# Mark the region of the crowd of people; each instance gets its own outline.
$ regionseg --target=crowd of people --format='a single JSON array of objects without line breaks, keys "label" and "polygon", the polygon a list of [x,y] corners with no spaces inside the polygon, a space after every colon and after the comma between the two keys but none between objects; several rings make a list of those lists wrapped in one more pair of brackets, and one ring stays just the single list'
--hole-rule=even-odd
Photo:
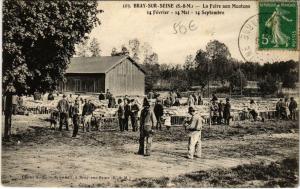
[{"label": "crowd of people", "polygon": [[[116,113],[118,120],[119,130],[122,132],[129,131],[130,124],[133,132],[140,131],[139,148],[137,154],[148,156],[151,154],[151,146],[154,133],[154,130],[162,130],[163,125],[170,129],[171,121],[165,119],[166,116],[165,107],[187,105],[188,109],[187,111],[189,115],[184,121],[183,125],[188,133],[189,138],[187,158],[201,157],[201,132],[203,119],[199,112],[194,108],[197,105],[203,105],[202,96],[198,93],[189,94],[186,104],[180,104],[181,94],[177,91],[171,91],[167,98],[161,98],[158,93],[151,91],[143,100],[142,105],[137,100],[126,95],[122,98],[118,98],[116,104],[116,99],[111,92],[107,89],[106,93],[102,93],[98,96],[100,101],[104,100],[108,102],[108,108],[116,108]],[[62,99],[58,100],[57,111],[52,114],[51,125],[59,124],[58,130],[62,131],[64,125],[67,132],[70,125],[73,125],[73,130],[72,137],[77,137],[79,128],[82,123],[82,128],[83,132],[89,132],[96,123],[96,120],[93,119],[93,111],[97,108],[90,100],[84,99],[78,94],[75,98],[71,93],[67,96],[63,94]],[[212,124],[222,124],[229,125],[232,117],[231,112],[231,106],[230,99],[226,98],[225,103],[214,94],[213,94],[209,104],[210,115]],[[296,115],[297,103],[293,97],[289,98],[281,99],[276,103],[276,118],[286,120],[288,119],[296,120]],[[257,105],[254,100],[250,100],[248,107],[248,112],[252,117],[255,122],[258,116]],[[13,110],[16,110],[16,106],[23,105],[23,100],[22,96],[14,96],[13,101]],[[54,94],[49,92],[48,101],[54,100]],[[155,102],[152,108],[151,102]]]},{"label": "crowd of people", "polygon": [[290,101],[287,97],[283,99],[279,99],[279,100],[276,104],[276,115],[277,119],[288,120],[288,119],[292,120],[296,120],[296,115],[297,103],[294,98],[295,97],[290,97]]}]

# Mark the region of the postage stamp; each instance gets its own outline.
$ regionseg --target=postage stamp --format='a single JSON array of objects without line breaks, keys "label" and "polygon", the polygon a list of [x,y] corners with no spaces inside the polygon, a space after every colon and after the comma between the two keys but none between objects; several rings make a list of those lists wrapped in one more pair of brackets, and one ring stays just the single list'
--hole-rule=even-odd
[{"label": "postage stamp", "polygon": [[297,49],[297,25],[298,21],[297,16],[297,2],[259,2],[259,28],[258,47],[260,50],[267,49],[286,49],[288,50]]}]

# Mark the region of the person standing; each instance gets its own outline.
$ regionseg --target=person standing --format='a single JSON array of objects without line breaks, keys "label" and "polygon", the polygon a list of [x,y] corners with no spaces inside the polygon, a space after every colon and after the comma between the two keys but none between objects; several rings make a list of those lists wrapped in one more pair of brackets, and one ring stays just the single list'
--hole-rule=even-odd
[{"label": "person standing", "polygon": [[224,117],[224,121],[225,125],[229,125],[231,116],[230,111],[231,113],[231,106],[229,98],[226,98],[226,103],[224,107],[223,115]]},{"label": "person standing", "polygon": [[80,107],[79,100],[76,99],[74,104],[72,113],[73,113],[72,117],[73,125],[73,133],[72,137],[76,137],[78,132],[80,120]]},{"label": "person standing", "polygon": [[291,96],[289,105],[290,117],[291,120],[296,120],[296,115],[297,103],[294,99],[294,97],[292,97]]},{"label": "person standing", "polygon": [[202,124],[203,120],[200,115],[195,113],[195,109],[193,107],[189,107],[188,110],[188,112],[191,116],[192,117],[183,124],[188,132],[189,139],[188,142],[188,153],[187,158],[189,159],[193,159],[194,157],[199,158],[201,158],[201,153],[202,149],[201,142],[201,136]]},{"label": "person standing", "polygon": [[[140,132],[139,147],[138,154],[141,155],[150,156],[151,150],[151,146],[152,142],[153,132],[152,128],[156,125],[156,121],[154,113],[150,110],[150,105],[147,99],[147,98],[144,99],[143,108],[141,112],[140,125]],[[146,143],[146,148],[145,145],[145,141]]]},{"label": "person standing", "polygon": [[137,125],[138,113],[140,109],[138,105],[136,100],[134,99],[131,100],[132,105],[131,110],[131,118],[132,128],[134,132],[137,131]]},{"label": "person standing", "polygon": [[57,108],[60,114],[59,129],[59,131],[62,131],[62,127],[64,123],[66,125],[66,129],[67,131],[69,130],[68,127],[68,120],[69,108],[69,104],[67,100],[66,99],[66,95],[63,95],[63,97],[58,103]]},{"label": "person standing", "polygon": [[124,130],[128,131],[129,119],[129,118],[131,115],[131,103],[129,99],[127,98],[125,98],[124,101],[125,105],[124,106],[125,121]]},{"label": "person standing", "polygon": [[92,114],[95,108],[94,104],[91,103],[91,100],[86,101],[88,102],[84,101],[86,102],[83,107],[82,113],[83,121],[83,131],[84,131],[85,127],[87,132],[91,131],[90,130],[91,125],[92,127]]},{"label": "person standing", "polygon": [[124,105],[122,101],[122,99],[118,99],[118,111],[117,111],[119,123],[120,131],[122,132],[124,131],[125,119],[125,114]]},{"label": "person standing", "polygon": [[224,111],[224,105],[221,99],[218,104],[218,114],[219,112],[218,120],[218,124],[222,124],[223,119],[224,117],[223,113]]},{"label": "person standing", "polygon": [[163,114],[164,109],[160,99],[158,99],[154,107],[154,112],[157,122],[156,127],[157,131],[158,129],[161,130],[162,130],[162,125],[161,125],[162,123],[161,122]]},{"label": "person standing", "polygon": [[218,107],[219,109],[218,105],[216,101],[212,101],[212,103],[210,107],[210,116],[212,120],[212,124],[217,124],[218,118]]}]

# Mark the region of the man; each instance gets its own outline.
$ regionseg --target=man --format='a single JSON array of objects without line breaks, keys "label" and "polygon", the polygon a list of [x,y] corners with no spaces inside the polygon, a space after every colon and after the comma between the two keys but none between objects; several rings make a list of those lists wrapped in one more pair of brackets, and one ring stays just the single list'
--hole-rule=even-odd
[{"label": "man", "polygon": [[83,132],[86,127],[86,131],[89,132],[91,125],[92,114],[94,110],[95,107],[94,106],[91,102],[91,100],[88,100],[87,103],[84,104],[82,113],[83,119]]},{"label": "man", "polygon": [[[152,127],[153,128],[155,124],[156,126],[156,121],[154,113],[150,110],[150,105],[147,99],[147,98],[144,99],[143,108],[141,112],[140,125],[140,132],[139,147],[138,154],[146,156],[150,156],[153,133]],[[145,140],[146,142],[146,148],[145,145]]]},{"label": "man", "polygon": [[67,100],[66,99],[66,95],[64,94],[62,99],[58,102],[57,108],[59,112],[60,116],[59,127],[59,131],[62,131],[62,127],[64,123],[66,125],[66,129],[67,131],[69,130],[68,127],[68,120],[69,108],[69,104]]},{"label": "man", "polygon": [[212,101],[212,103],[210,107],[210,115],[212,120],[212,124],[217,124],[218,118],[218,108],[219,108],[216,102],[217,101]]},{"label": "man", "polygon": [[128,98],[124,98],[124,104],[125,102],[124,108],[124,112],[125,118],[124,122],[125,120],[124,130],[128,131],[129,118],[131,115],[131,102]]},{"label": "man", "polygon": [[74,128],[73,129],[73,133],[72,137],[76,137],[77,136],[80,120],[80,109],[79,100],[76,99],[73,107],[73,113],[72,111],[73,115],[72,116],[73,120],[72,118]]},{"label": "man", "polygon": [[296,120],[296,115],[297,103],[294,99],[294,97],[291,97],[290,100],[289,106],[290,116],[291,120]]},{"label": "man", "polygon": [[162,130],[162,125],[161,125],[162,123],[161,122],[164,111],[163,105],[161,104],[161,100],[159,99],[157,99],[157,101],[154,107],[154,112],[157,122],[156,127],[157,131],[158,129],[161,130]]},{"label": "man", "polygon": [[122,99],[118,99],[118,111],[117,111],[119,123],[120,131],[122,132],[124,131],[125,119],[125,115],[124,104],[122,103]]},{"label": "man", "polygon": [[134,99],[131,100],[132,105],[131,110],[131,118],[132,128],[134,132],[137,131],[137,124],[138,114],[139,110],[140,110],[136,100]]},{"label": "man", "polygon": [[223,118],[224,114],[223,116],[224,109],[224,105],[222,100],[220,100],[218,104],[218,114],[219,112],[218,120],[218,124],[222,124],[223,119],[224,117]]},{"label": "man", "polygon": [[227,125],[229,125],[230,120],[231,116],[230,114],[231,110],[231,106],[229,98],[226,98],[226,103],[224,107],[223,115],[224,119],[224,123]]},{"label": "man", "polygon": [[193,107],[189,107],[188,112],[191,116],[191,117],[189,120],[185,121],[184,125],[186,129],[188,132],[189,139],[188,144],[188,153],[187,158],[189,159],[193,159],[194,157],[199,158],[201,158],[201,138],[202,122],[203,120],[199,114],[198,116],[195,112],[195,110]]}]

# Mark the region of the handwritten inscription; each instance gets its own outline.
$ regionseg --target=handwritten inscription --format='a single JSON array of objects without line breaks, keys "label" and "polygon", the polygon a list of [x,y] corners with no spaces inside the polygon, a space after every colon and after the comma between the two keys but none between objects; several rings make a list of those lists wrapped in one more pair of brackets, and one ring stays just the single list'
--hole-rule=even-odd
[{"label": "handwritten inscription", "polygon": [[198,27],[197,26],[195,22],[193,21],[195,20],[192,20],[187,23],[183,23],[180,21],[173,24],[174,33],[172,34],[185,34],[189,32],[197,30]]}]

